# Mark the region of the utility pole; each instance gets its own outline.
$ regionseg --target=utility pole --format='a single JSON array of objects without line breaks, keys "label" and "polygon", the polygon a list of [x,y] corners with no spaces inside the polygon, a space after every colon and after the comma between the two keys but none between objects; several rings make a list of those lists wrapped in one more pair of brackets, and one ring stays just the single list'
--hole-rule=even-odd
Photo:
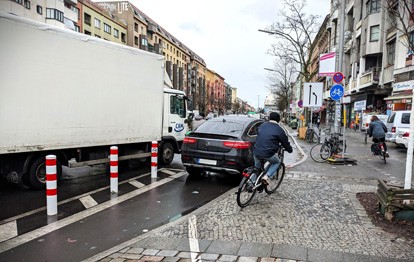
[{"label": "utility pole", "polygon": [[[339,9],[340,17],[340,23],[339,40],[338,61],[338,72],[342,72],[343,57],[344,45],[344,40],[345,18],[345,1],[337,1],[337,5]],[[339,100],[338,99],[335,103],[335,114],[334,127],[335,133],[339,133],[340,123],[341,109],[341,105]]]}]

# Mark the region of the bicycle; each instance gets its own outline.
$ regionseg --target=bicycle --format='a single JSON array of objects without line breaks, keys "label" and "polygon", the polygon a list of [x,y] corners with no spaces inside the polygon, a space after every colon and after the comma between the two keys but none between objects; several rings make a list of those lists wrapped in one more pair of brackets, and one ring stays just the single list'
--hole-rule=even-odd
[{"label": "bicycle", "polygon": [[242,173],[243,177],[239,185],[237,193],[237,204],[242,208],[247,206],[251,201],[255,195],[257,191],[261,192],[264,190],[267,194],[271,194],[275,192],[279,187],[285,175],[285,165],[283,161],[284,157],[284,148],[280,146],[278,152],[278,156],[281,162],[276,173],[273,177],[269,179],[269,185],[262,184],[262,178],[267,172],[271,164],[265,160],[261,160],[261,168],[259,169],[252,167],[248,168]]},{"label": "bicycle", "polygon": [[384,161],[384,164],[386,164],[386,157],[387,159],[386,152],[384,146],[384,142],[381,142],[381,141],[377,143],[374,142],[371,146],[371,150],[373,154],[373,156],[377,155],[381,158],[380,159]]},{"label": "bicycle", "polygon": [[320,141],[319,135],[317,133],[313,128],[314,127],[308,127],[307,131],[306,129],[305,137],[305,141],[311,143],[316,143]]},{"label": "bicycle", "polygon": [[[343,151],[343,141],[338,138],[342,135],[338,133],[330,133],[326,128],[325,133],[326,133],[325,138],[323,143],[319,143],[313,146],[310,151],[310,155],[312,159],[316,162],[321,163],[325,162],[327,159]],[[345,153],[346,151],[346,142],[345,144]]]}]

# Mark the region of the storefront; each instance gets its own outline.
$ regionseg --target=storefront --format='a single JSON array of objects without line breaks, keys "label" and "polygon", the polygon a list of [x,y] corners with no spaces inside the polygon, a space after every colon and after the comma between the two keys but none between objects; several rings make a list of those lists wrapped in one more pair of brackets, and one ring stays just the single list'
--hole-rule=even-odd
[{"label": "storefront", "polygon": [[393,87],[393,91],[391,96],[384,98],[387,104],[387,109],[391,111],[406,110],[411,110],[413,94],[414,82],[414,80],[410,80],[412,81],[407,81],[403,82],[395,83]]}]

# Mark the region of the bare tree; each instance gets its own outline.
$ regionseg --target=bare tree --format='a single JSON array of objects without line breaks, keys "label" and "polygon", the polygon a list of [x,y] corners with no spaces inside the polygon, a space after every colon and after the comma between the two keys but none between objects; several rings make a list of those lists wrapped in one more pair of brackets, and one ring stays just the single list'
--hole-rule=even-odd
[{"label": "bare tree", "polygon": [[288,111],[289,105],[293,95],[292,88],[292,83],[296,80],[297,76],[297,68],[296,63],[293,62],[289,56],[282,56],[280,60],[275,60],[274,65],[274,69],[271,68],[272,74],[270,74],[268,79],[269,83],[268,89],[276,96],[276,105],[281,112]]},{"label": "bare tree", "polygon": [[284,9],[280,11],[279,21],[276,22],[269,27],[264,31],[275,35],[278,41],[277,43],[273,45],[269,53],[273,55],[278,59],[286,57],[300,66],[299,73],[303,78],[305,82],[309,82],[316,72],[310,72],[309,70],[311,62],[311,54],[313,51],[314,46],[311,45],[313,39],[319,29],[320,24],[318,15],[306,14],[306,0],[283,0]]},{"label": "bare tree", "polygon": [[391,25],[395,26],[395,28],[401,32],[404,37],[399,40],[405,45],[412,56],[414,51],[414,41],[410,38],[410,34],[414,33],[413,27],[414,23],[414,5],[413,0],[386,0],[385,6],[384,4],[383,7],[388,13],[388,20]]}]

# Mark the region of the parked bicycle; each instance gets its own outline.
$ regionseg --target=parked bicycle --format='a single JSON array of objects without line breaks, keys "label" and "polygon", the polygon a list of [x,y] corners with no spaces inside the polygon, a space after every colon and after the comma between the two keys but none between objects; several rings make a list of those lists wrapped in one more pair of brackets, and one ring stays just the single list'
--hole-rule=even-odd
[{"label": "parked bicycle", "polygon": [[246,169],[243,173],[243,177],[238,188],[237,195],[237,204],[242,208],[247,206],[251,201],[255,195],[256,191],[263,192],[263,190],[268,194],[274,193],[279,187],[285,175],[285,165],[283,161],[284,157],[284,148],[280,147],[278,152],[278,156],[281,162],[276,173],[273,177],[269,179],[269,184],[262,184],[262,178],[267,172],[271,164],[263,159],[261,162],[261,167],[262,168],[258,169],[253,166]]},{"label": "parked bicycle", "polygon": [[[339,138],[343,135],[339,133],[330,133],[330,129],[326,129],[325,132],[325,138],[323,143],[319,143],[313,146],[310,151],[310,155],[312,159],[316,162],[321,163],[325,162],[327,159],[342,152],[343,150],[344,145],[344,141]],[[345,153],[346,151],[346,141],[345,143]]]},{"label": "parked bicycle", "polygon": [[308,129],[306,130],[305,137],[305,141],[309,143],[316,143],[320,141],[319,135],[312,126],[308,126]]}]

